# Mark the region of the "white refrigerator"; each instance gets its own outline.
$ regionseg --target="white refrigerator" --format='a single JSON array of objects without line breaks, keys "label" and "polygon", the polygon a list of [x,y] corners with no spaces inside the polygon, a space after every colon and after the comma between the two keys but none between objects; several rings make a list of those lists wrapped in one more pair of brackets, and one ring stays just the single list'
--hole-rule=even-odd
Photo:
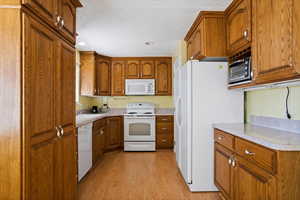
[{"label": "white refrigerator", "polygon": [[176,109],[175,116],[175,129],[176,139],[175,144],[176,160],[182,175],[190,190],[194,192],[217,191],[214,181],[214,154],[213,123],[242,123],[244,120],[244,95],[243,91],[236,91],[228,90],[227,82],[228,72],[228,62],[209,62],[189,61],[186,65],[174,68],[174,83],[175,105]]}]

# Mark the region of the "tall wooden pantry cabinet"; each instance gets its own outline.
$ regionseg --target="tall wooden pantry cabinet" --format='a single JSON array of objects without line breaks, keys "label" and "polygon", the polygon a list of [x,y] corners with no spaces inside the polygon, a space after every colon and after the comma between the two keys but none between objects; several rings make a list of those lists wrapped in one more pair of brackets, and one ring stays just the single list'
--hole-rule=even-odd
[{"label": "tall wooden pantry cabinet", "polygon": [[0,108],[1,112],[0,131],[0,199],[11,200],[75,200],[77,196],[77,165],[75,123],[75,62],[76,8],[82,6],[78,0],[45,0],[41,1],[31,0],[0,0],[0,39],[1,43],[0,54]]}]

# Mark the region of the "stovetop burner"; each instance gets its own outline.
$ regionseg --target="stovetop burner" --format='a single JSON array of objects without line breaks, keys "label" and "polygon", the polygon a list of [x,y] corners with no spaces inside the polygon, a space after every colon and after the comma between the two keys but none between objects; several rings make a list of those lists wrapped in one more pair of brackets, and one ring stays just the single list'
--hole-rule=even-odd
[{"label": "stovetop burner", "polygon": [[143,114],[154,114],[151,112],[146,112]]},{"label": "stovetop burner", "polygon": [[128,112],[128,114],[133,114],[131,115],[135,114],[139,114],[136,112]]}]

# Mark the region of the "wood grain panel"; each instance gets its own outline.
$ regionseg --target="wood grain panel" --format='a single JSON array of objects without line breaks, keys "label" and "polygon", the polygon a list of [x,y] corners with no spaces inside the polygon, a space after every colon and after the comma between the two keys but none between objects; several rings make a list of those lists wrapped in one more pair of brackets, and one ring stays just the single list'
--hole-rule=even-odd
[{"label": "wood grain panel", "polygon": [[56,186],[59,181],[55,178],[58,176],[57,171],[58,163],[57,156],[57,141],[56,139],[50,140],[40,144],[33,146],[30,152],[30,176],[28,177],[30,185],[30,192],[29,199],[34,200],[48,200],[59,199],[59,192]]},{"label": "wood grain panel", "polygon": [[86,96],[92,96],[96,94],[96,83],[95,76],[96,78],[95,71],[95,59],[96,55],[95,52],[80,52],[80,57],[81,67],[80,72],[81,82],[80,87],[81,85],[81,95]]},{"label": "wood grain panel", "polygon": [[62,33],[72,41],[75,41],[76,33],[76,8],[72,2],[71,0],[60,0],[59,8],[60,10],[60,14],[62,18],[64,21],[64,25],[61,29]]},{"label": "wood grain panel", "polygon": [[111,95],[114,96],[124,96],[125,94],[125,78],[124,80],[125,74],[125,62],[123,61],[114,61],[112,62],[111,75],[111,88],[112,86]]},{"label": "wood grain panel", "polygon": [[[21,139],[22,135],[20,119],[21,121],[21,86],[20,88],[21,74],[20,70],[21,64],[20,56],[21,50],[21,13],[19,9],[4,9],[0,8],[0,39],[1,43],[0,54],[0,106],[1,110],[0,131],[0,181],[1,185],[0,190],[0,199],[19,200],[21,197]],[[0,4],[4,3],[8,3],[8,1],[0,1]],[[17,1],[9,1],[13,3]]]},{"label": "wood grain panel", "polygon": [[62,200],[73,200],[77,199],[77,165],[76,148],[77,150],[76,144],[76,140],[75,131],[73,127],[70,127],[70,129],[66,131],[60,141],[61,149],[60,158],[60,170],[62,170],[62,179],[61,177],[62,182],[61,182],[63,187],[61,188]]},{"label": "wood grain panel", "polygon": [[265,200],[277,200],[276,179],[275,177],[266,172],[262,169],[252,164],[241,157],[237,156],[237,167],[235,167],[234,178],[234,186],[235,188],[234,199],[252,200],[256,199]]},{"label": "wood grain panel", "polygon": [[21,1],[22,0],[0,0],[0,5],[12,5],[13,6],[20,5]]},{"label": "wood grain panel", "polygon": [[215,144],[215,152],[214,156],[215,174],[215,182],[216,186],[220,189],[222,193],[226,198],[227,199],[232,199],[233,195],[233,169],[230,162],[229,161],[233,156],[233,152],[216,143]]},{"label": "wood grain panel", "polygon": [[52,0],[22,0],[25,6],[30,7],[28,8],[33,9],[33,11],[44,19],[52,26],[54,26],[54,24],[56,21],[56,17],[57,17],[59,13],[58,2],[60,1]]},{"label": "wood grain panel", "polygon": [[[225,12],[226,13],[227,41],[227,46],[228,54],[231,55],[243,50],[243,49],[247,48],[251,41],[252,30],[251,29],[251,0],[235,0]],[[246,33],[247,35],[244,34]]]},{"label": "wood grain panel", "polygon": [[111,61],[106,59],[99,59],[97,60],[96,69],[96,75],[97,95],[102,96],[109,96],[111,92]]},{"label": "wood grain panel", "polygon": [[217,129],[215,129],[214,136],[214,140],[218,143],[224,146],[229,149],[234,150],[234,136],[233,136],[229,134],[224,132]]},{"label": "wood grain panel", "polygon": [[[276,152],[275,152],[271,150],[247,141],[237,138],[236,137],[235,144],[235,148],[237,153],[247,159],[253,162],[259,166],[274,174],[276,173]],[[246,151],[250,151],[253,155],[247,154]]]},{"label": "wood grain panel", "polygon": [[156,83],[156,95],[161,96],[172,96],[172,65],[171,60],[158,60],[160,61],[156,61],[155,71]]},{"label": "wood grain panel", "polygon": [[150,60],[151,61],[141,61],[140,68],[140,78],[145,79],[154,79],[155,77],[155,62]]},{"label": "wood grain panel", "polygon": [[64,42],[60,42],[59,47],[60,57],[58,65],[57,82],[59,84],[58,89],[56,93],[57,101],[57,107],[59,111],[57,118],[58,120],[56,124],[60,125],[64,127],[69,126],[74,126],[75,124],[75,66],[75,49]]},{"label": "wood grain panel", "polygon": [[253,68],[255,75],[255,79],[256,83],[265,83],[291,79],[297,75],[293,61],[292,36],[293,38],[292,27],[292,10],[293,0],[288,0],[284,1],[278,0],[264,0],[266,1],[253,0],[253,30],[254,28],[253,37],[254,40],[253,45]]},{"label": "wood grain panel", "polygon": [[125,73],[126,79],[139,79],[140,77],[140,61],[138,60],[131,60],[126,62]]}]

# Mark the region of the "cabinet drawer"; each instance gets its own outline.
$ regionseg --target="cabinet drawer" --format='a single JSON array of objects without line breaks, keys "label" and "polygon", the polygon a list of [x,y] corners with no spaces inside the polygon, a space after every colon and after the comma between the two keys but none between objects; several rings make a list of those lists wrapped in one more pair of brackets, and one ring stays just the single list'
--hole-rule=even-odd
[{"label": "cabinet drawer", "polygon": [[93,129],[96,130],[101,128],[106,125],[106,120],[105,119],[101,119],[96,121],[93,123]]},{"label": "cabinet drawer", "polygon": [[172,134],[173,130],[173,123],[158,123],[156,127],[157,127],[156,129],[156,133],[159,134]]},{"label": "cabinet drawer", "polygon": [[234,149],[234,136],[231,135],[221,131],[217,129],[215,129],[214,138],[216,142],[232,150]]},{"label": "cabinet drawer", "polygon": [[276,173],[276,152],[273,151],[264,147],[246,141],[239,138],[236,138],[235,146],[236,150],[237,153],[241,156],[253,162],[268,171],[274,174]]},{"label": "cabinet drawer", "polygon": [[156,119],[157,122],[173,122],[173,116],[157,116]]},{"label": "cabinet drawer", "polygon": [[159,134],[158,136],[157,134],[156,141],[156,146],[158,149],[161,148],[172,148],[173,146],[173,136],[171,135],[163,134]]}]

